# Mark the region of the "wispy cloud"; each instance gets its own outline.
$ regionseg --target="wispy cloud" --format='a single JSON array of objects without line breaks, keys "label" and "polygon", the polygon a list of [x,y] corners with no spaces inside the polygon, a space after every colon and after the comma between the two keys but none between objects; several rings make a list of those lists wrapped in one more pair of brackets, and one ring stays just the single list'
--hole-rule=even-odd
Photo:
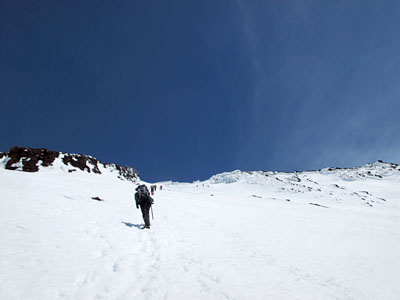
[{"label": "wispy cloud", "polygon": [[[257,148],[263,148],[270,158],[285,159],[287,166],[300,165],[350,165],[369,162],[379,159],[393,161],[400,161],[400,139],[398,135],[400,125],[394,123],[393,111],[400,108],[395,97],[400,94],[397,84],[399,77],[393,66],[399,61],[392,46],[372,42],[382,40],[382,27],[369,34],[367,29],[358,27],[361,21],[352,19],[356,12],[349,12],[350,8],[341,3],[333,6],[334,11],[324,10],[313,1],[299,1],[289,7],[284,5],[257,7],[251,2],[235,0],[242,14],[243,30],[249,55],[249,63],[254,70],[253,88],[247,100],[251,103],[253,113],[249,120],[252,124],[247,140],[241,152],[250,153]],[[266,18],[266,9],[278,9],[272,13],[274,19]],[[391,61],[376,58],[391,56],[392,69],[386,65]],[[279,57],[267,53],[270,45],[275,50]],[[279,122],[271,123],[267,118],[274,118]],[[378,107],[377,97],[381,99],[382,106]],[[291,155],[294,148],[297,155]],[[390,121],[385,121],[386,113]],[[382,76],[388,76],[385,81]],[[274,131],[280,134],[270,134]]]},{"label": "wispy cloud", "polygon": [[236,0],[237,5],[241,10],[243,14],[243,23],[249,50],[251,57],[251,61],[255,71],[258,76],[262,76],[264,70],[259,60],[257,52],[258,43],[258,39],[255,28],[255,20],[252,14],[250,9],[243,0]]}]

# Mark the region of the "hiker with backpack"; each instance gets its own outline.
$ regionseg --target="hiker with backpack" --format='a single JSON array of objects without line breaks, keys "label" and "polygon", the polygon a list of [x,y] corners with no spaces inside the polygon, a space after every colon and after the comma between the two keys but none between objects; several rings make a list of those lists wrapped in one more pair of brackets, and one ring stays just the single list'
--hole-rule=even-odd
[{"label": "hiker with backpack", "polygon": [[149,214],[151,206],[154,202],[154,201],[150,195],[149,191],[146,185],[142,184],[143,185],[139,185],[136,189],[135,198],[137,210],[140,206],[142,212],[143,218],[145,224],[142,228],[142,229],[146,228],[150,229],[150,219]]}]

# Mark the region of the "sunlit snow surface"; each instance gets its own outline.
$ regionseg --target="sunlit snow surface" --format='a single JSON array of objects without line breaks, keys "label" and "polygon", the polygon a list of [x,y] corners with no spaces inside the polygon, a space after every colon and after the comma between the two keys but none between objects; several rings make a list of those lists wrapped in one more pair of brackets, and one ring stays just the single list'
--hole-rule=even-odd
[{"label": "sunlit snow surface", "polygon": [[[162,190],[155,193],[154,218],[151,230],[139,230],[143,223],[140,211],[136,209],[133,198],[135,184],[117,179],[116,175],[103,167],[101,175],[78,171],[71,173],[56,161],[53,167],[42,168],[37,174],[5,170],[0,161],[0,299],[207,299],[400,299],[400,168],[396,165],[377,163],[354,169],[298,173],[244,172],[237,171],[217,175],[204,182],[186,183],[164,182]],[[98,196],[105,201],[95,201],[90,198]]]}]

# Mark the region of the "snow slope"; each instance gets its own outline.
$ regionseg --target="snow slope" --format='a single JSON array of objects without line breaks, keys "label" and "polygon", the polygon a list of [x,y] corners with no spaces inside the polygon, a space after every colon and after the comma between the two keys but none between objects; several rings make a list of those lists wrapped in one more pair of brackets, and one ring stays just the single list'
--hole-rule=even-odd
[{"label": "snow slope", "polygon": [[[315,171],[294,173],[260,172],[233,172],[218,174],[203,182],[185,183],[164,182],[162,191],[156,191],[153,227],[149,230],[139,230],[143,223],[140,212],[135,207],[133,199],[134,183],[118,179],[114,173],[101,166],[102,175],[79,171],[68,173],[56,164],[34,173],[6,170],[0,166],[0,299],[236,299],[400,299],[400,165],[377,163],[353,169]],[[91,197],[99,197],[105,201],[93,201]]]}]

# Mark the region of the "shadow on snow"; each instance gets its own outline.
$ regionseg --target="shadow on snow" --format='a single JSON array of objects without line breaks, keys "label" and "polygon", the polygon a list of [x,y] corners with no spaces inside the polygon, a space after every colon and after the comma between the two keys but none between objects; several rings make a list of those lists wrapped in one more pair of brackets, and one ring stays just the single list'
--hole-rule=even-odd
[{"label": "shadow on snow", "polygon": [[126,222],[120,222],[122,223],[128,227],[132,228],[133,227],[140,229],[141,229],[141,227],[145,224],[134,224]]}]

